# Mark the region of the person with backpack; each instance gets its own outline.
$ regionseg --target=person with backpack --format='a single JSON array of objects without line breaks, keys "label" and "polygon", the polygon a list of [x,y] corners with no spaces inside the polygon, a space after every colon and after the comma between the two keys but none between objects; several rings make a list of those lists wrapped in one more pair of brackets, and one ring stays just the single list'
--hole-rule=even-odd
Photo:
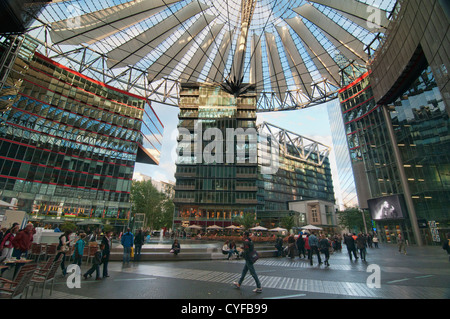
[{"label": "person with backpack", "polygon": [[255,260],[252,260],[252,256],[254,253],[254,244],[249,235],[249,232],[245,231],[243,236],[244,244],[243,248],[244,252],[243,254],[245,261],[245,265],[241,275],[240,281],[236,282],[232,282],[236,288],[240,288],[241,285],[244,280],[246,275],[249,270],[254,279],[257,286],[258,287],[252,291],[260,294],[262,291],[261,284],[259,280],[253,265]]},{"label": "person with backpack", "polygon": [[101,280],[100,273],[100,265],[102,264],[103,260],[103,251],[105,247],[105,245],[104,244],[100,244],[99,248],[95,253],[92,266],[91,267],[83,276],[86,280],[88,277],[92,277],[92,274],[95,270],[96,274],[96,280]]},{"label": "person with backpack", "polygon": [[145,240],[142,230],[139,230],[136,236],[135,235],[134,244],[135,248],[134,261],[140,261],[141,257],[141,250]]},{"label": "person with backpack", "polygon": [[76,242],[74,246],[74,252],[73,256],[74,262],[72,263],[76,264],[81,267],[82,260],[84,251],[85,243],[84,238],[85,240],[86,234],[86,233],[82,232],[84,233],[80,233],[79,239]]},{"label": "person with backpack", "polygon": [[121,243],[123,247],[124,251],[123,256],[123,262],[125,263],[129,263],[130,261],[131,256],[131,252],[134,242],[134,236],[131,232],[130,228],[128,228],[126,233],[123,234],[121,238]]},{"label": "person with backpack", "polygon": [[324,262],[327,267],[330,266],[328,260],[329,262],[330,252],[329,250],[330,246],[330,242],[326,236],[324,235],[326,234],[322,234],[320,239],[319,242],[319,248],[320,252],[324,254],[325,258]]}]

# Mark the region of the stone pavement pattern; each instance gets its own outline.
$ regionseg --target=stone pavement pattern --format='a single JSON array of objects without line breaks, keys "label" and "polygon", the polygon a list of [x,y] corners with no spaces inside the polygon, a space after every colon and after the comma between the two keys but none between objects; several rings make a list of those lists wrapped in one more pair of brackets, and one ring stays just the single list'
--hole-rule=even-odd
[{"label": "stone pavement pattern", "polygon": [[[126,264],[119,262],[111,262],[109,266],[110,277],[99,281],[94,280],[95,272],[92,278],[87,280],[81,279],[81,288],[67,288],[66,279],[58,276],[52,296],[45,292],[44,298],[53,299],[206,299],[250,300],[269,299],[364,299],[370,298],[385,299],[450,299],[450,264],[447,254],[439,247],[408,247],[408,255],[398,253],[397,247],[392,245],[381,245],[379,249],[368,249],[366,262],[359,260],[350,261],[345,246],[342,251],[331,254],[330,267],[318,266],[316,256],[312,267],[307,260],[297,257],[293,260],[285,257],[262,258],[254,265],[263,288],[263,293],[257,294],[252,292],[255,286],[253,278],[248,274],[240,289],[233,288],[232,282],[239,279],[244,264],[244,260],[214,260],[159,262],[155,261],[133,262]],[[380,288],[372,288],[367,285],[367,279],[373,272],[368,270],[369,265],[380,266]],[[39,291],[28,298],[35,299],[41,295]],[[82,273],[90,266],[84,262]]]}]

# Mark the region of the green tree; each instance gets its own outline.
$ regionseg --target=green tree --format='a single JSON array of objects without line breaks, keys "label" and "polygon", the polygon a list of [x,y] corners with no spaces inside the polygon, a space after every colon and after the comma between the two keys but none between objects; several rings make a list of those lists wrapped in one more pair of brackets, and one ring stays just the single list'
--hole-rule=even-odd
[{"label": "green tree", "polygon": [[293,228],[295,224],[295,220],[293,215],[291,216],[286,216],[281,219],[281,225],[289,231]]},{"label": "green tree", "polygon": [[237,217],[233,220],[240,225],[241,225],[247,230],[248,230],[256,225],[260,223],[260,221],[256,219],[256,214],[254,213],[244,213],[243,217]]},{"label": "green tree", "polygon": [[[338,218],[338,224],[342,227],[351,230],[355,229],[362,232],[365,232],[364,220],[361,212],[359,208],[353,207],[355,208],[347,208],[346,210],[337,212]],[[364,211],[364,215],[366,223],[367,229],[370,230],[371,228],[371,217],[369,211]]]},{"label": "green tree", "polygon": [[62,224],[60,229],[64,232],[68,231],[75,232],[77,230],[77,226],[73,223],[67,221]]},{"label": "green tree", "polygon": [[173,204],[172,200],[162,193],[157,190],[153,185],[151,181],[132,181],[131,192],[132,210],[133,214],[142,213],[145,215],[146,225],[151,229],[160,229],[163,227],[172,227],[173,211]]}]

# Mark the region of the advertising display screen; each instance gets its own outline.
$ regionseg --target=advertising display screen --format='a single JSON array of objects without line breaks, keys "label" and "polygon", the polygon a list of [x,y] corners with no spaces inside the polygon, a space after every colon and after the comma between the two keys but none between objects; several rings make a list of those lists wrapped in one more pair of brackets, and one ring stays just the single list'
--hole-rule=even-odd
[{"label": "advertising display screen", "polygon": [[368,200],[369,211],[371,212],[372,218],[374,220],[399,219],[402,219],[406,217],[406,208],[404,204],[404,199],[402,195],[392,195]]}]

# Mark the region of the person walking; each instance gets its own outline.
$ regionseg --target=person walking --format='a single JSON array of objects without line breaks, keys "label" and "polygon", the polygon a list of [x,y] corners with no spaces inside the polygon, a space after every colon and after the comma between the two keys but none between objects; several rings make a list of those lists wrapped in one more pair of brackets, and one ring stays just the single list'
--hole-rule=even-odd
[{"label": "person walking", "polygon": [[292,259],[296,258],[295,257],[295,243],[296,243],[294,235],[293,234],[288,237],[288,257]]},{"label": "person walking", "polygon": [[33,236],[35,232],[34,226],[30,223],[29,222],[24,229],[19,231],[12,241],[13,247],[12,257],[15,257],[16,259],[20,259],[22,255],[23,254],[24,254],[26,259],[28,254],[28,250],[30,249],[32,241],[33,241]]},{"label": "person walking", "polygon": [[312,267],[313,263],[313,255],[316,254],[318,258],[318,265],[320,266],[322,263],[320,254],[318,246],[319,242],[318,239],[314,233],[312,233],[309,237],[309,243],[311,256],[310,260],[310,264]]},{"label": "person walking", "polygon": [[304,259],[305,257],[306,259],[305,243],[302,232],[301,234],[300,232],[296,241],[296,242],[299,258],[303,258],[301,256],[302,254]]},{"label": "person walking", "polygon": [[276,240],[275,247],[277,250],[277,257],[279,257],[283,255],[283,238],[279,235],[278,235]]},{"label": "person walking", "polygon": [[134,257],[134,261],[140,261],[141,257],[141,250],[145,240],[142,230],[139,230],[135,237],[134,242],[135,250]]},{"label": "person walking", "polygon": [[330,252],[329,250],[330,246],[330,242],[326,236],[324,235],[326,234],[322,234],[321,237],[321,239],[319,241],[319,246],[320,252],[324,254],[325,258],[324,262],[327,267],[330,266],[329,263]]},{"label": "person walking", "polygon": [[8,260],[12,258],[12,254],[14,249],[13,244],[13,240],[19,231],[19,226],[17,225],[6,234],[1,242],[0,246],[0,250],[2,251],[0,259],[0,262],[3,262],[4,260]]},{"label": "person walking", "polygon": [[105,246],[104,247],[102,256],[103,262],[102,260],[103,266],[103,271],[102,278],[106,278],[109,277],[108,269],[108,265],[110,256],[110,253],[112,249],[112,233],[111,231],[107,231],[104,235],[102,239],[101,244]]},{"label": "person walking", "polygon": [[402,235],[400,233],[397,238],[397,242],[399,251],[399,253],[404,253],[405,256],[407,254],[406,249],[406,244],[404,239]]},{"label": "person walking", "polygon": [[310,234],[308,233],[304,239],[305,245],[305,247],[307,255],[308,260],[312,259],[311,258],[311,250],[309,244],[309,238]]},{"label": "person walking", "polygon": [[73,264],[76,264],[81,267],[83,255],[84,253],[85,242],[84,240],[86,236],[86,233],[82,232],[83,233],[80,233],[79,237],[74,246],[73,260],[74,260]]},{"label": "person walking", "polygon": [[356,249],[355,239],[353,238],[352,234],[349,233],[348,235],[344,235],[344,242],[347,247],[348,254],[351,261],[352,261],[352,254],[355,258],[356,261],[358,259]]},{"label": "person walking", "polygon": [[258,278],[256,271],[255,271],[253,262],[250,256],[254,249],[254,244],[249,235],[249,231],[245,231],[243,235],[243,239],[244,243],[243,248],[243,256],[245,260],[245,265],[242,272],[241,276],[238,282],[232,282],[236,288],[240,288],[241,285],[244,280],[247,273],[249,271],[255,281],[257,288],[252,291],[260,294],[262,291],[261,284]]},{"label": "person walking", "polygon": [[128,263],[130,262],[131,254],[131,250],[133,246],[134,240],[134,236],[131,232],[130,228],[128,228],[126,233],[123,234],[121,238],[121,243],[123,247],[123,261],[124,263]]},{"label": "person walking", "polygon": [[374,235],[372,240],[375,248],[379,248],[378,246],[379,240],[377,236],[378,235]]},{"label": "person walking", "polygon": [[356,246],[360,253],[360,258],[364,261],[366,261],[366,237],[361,233],[359,233],[356,240]]},{"label": "person walking", "polygon": [[63,276],[67,275],[67,270],[65,266],[65,262],[66,254],[70,249],[70,236],[73,232],[71,230],[67,230],[60,236],[59,237],[59,242],[57,248],[57,253],[54,260],[58,260],[58,259],[62,254],[62,257],[60,267],[61,267]]},{"label": "person walking", "polygon": [[100,244],[99,248],[96,252],[94,256],[93,263],[91,267],[83,276],[86,280],[88,276],[92,278],[92,274],[95,270],[96,274],[96,280],[100,280],[101,279],[100,274],[100,266],[102,262],[103,258],[103,251],[105,247],[104,244]]}]

